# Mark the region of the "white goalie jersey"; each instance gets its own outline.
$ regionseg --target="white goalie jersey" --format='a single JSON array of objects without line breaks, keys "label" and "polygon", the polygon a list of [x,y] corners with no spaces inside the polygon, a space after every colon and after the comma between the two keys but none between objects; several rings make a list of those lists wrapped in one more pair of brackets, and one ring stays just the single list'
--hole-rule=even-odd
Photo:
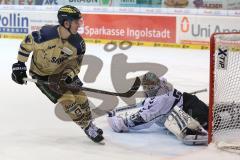
[{"label": "white goalie jersey", "polygon": [[161,126],[163,126],[164,123],[166,118],[175,105],[176,106],[180,107],[181,109],[183,105],[183,102],[182,93],[178,91],[175,89],[172,90],[162,95],[156,96],[154,97],[146,98],[143,104],[142,103],[142,107],[138,112],[131,115],[125,119],[125,123],[128,127],[130,129],[142,129],[150,127],[153,123],[155,123]]},{"label": "white goalie jersey", "polygon": [[166,119],[168,115],[175,105],[181,108],[182,108],[183,104],[183,100],[182,93],[175,89],[171,89],[173,90],[162,92],[164,91],[159,91],[161,92],[158,96],[146,98],[142,104],[140,105],[141,109],[137,112],[126,117],[115,116],[113,117],[108,117],[108,121],[110,125],[117,132],[125,132],[129,130],[138,130],[148,128],[153,124],[155,123],[160,126],[163,126]]}]

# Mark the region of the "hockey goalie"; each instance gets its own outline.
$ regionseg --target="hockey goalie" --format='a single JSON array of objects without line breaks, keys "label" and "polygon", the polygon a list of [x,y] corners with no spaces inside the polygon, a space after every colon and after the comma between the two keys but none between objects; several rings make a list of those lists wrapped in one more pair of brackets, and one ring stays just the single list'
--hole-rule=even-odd
[{"label": "hockey goalie", "polygon": [[154,73],[148,72],[143,76],[141,84],[145,95],[145,100],[140,104],[140,108],[137,112],[124,117],[117,115],[115,111],[109,112],[108,115],[108,122],[113,131],[121,133],[122,132],[131,132],[131,130],[139,130],[148,128],[155,123],[160,126],[163,126],[167,129],[185,144],[190,145],[207,145],[208,141],[208,106],[194,95],[184,92],[182,93],[173,87],[173,85],[163,78],[158,78]]}]

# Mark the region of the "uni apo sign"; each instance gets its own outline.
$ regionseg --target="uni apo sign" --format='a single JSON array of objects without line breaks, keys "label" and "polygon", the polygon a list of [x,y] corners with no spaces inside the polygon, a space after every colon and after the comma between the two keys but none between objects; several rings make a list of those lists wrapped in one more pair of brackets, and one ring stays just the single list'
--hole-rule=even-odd
[{"label": "uni apo sign", "polygon": [[29,26],[29,21],[28,17],[23,16],[19,13],[9,13],[5,14],[0,14],[0,33],[23,33],[27,34],[29,30],[28,28]]},{"label": "uni apo sign", "polygon": [[180,16],[178,19],[179,32],[180,36],[179,36],[181,40],[192,40],[196,41],[197,40],[201,41],[204,40],[209,41],[209,37],[214,33],[225,32],[240,32],[240,28],[236,27],[240,25],[239,19],[238,17],[234,17],[224,18],[224,20],[223,21],[223,17],[209,17],[209,18],[198,16]]}]

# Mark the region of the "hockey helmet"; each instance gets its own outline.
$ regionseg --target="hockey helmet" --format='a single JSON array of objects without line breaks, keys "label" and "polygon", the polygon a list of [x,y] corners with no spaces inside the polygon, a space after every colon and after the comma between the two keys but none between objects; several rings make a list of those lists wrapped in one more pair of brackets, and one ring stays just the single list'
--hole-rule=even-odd
[{"label": "hockey helmet", "polygon": [[62,7],[58,10],[58,14],[57,15],[59,24],[62,25],[64,24],[64,21],[71,21],[76,19],[80,19],[82,18],[81,13],[78,8],[75,7],[70,5],[66,5]]},{"label": "hockey helmet", "polygon": [[151,72],[147,72],[146,75],[145,73],[142,79],[141,85],[143,86],[143,90],[145,94],[147,97],[151,97],[156,96],[157,93],[160,87],[160,79],[156,76],[157,75]]}]

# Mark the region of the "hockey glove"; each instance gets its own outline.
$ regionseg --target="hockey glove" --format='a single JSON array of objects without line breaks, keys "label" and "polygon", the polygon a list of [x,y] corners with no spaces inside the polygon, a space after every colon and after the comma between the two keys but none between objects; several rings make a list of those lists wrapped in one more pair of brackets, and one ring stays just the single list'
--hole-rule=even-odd
[{"label": "hockey glove", "polygon": [[27,70],[25,63],[18,61],[18,62],[13,64],[12,67],[12,75],[11,73],[12,80],[19,84],[24,84],[23,78],[27,78],[26,70]]},{"label": "hockey glove", "polygon": [[76,76],[72,78],[70,76],[64,75],[63,75],[60,81],[60,82],[59,86],[63,93],[64,92],[70,91],[74,93],[79,91],[80,90],[79,87],[81,87],[83,84],[79,78],[80,77]]}]

